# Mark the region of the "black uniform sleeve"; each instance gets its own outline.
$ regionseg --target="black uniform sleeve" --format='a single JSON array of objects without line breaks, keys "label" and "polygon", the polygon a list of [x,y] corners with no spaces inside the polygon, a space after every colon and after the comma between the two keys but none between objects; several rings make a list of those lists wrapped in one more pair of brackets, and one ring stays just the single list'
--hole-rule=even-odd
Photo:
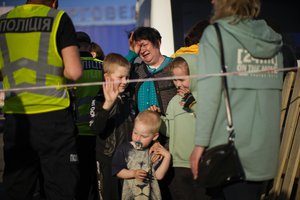
[{"label": "black uniform sleeve", "polygon": [[97,95],[93,100],[91,104],[90,113],[90,120],[89,125],[91,129],[92,132],[99,136],[100,135],[104,132],[108,123],[109,115],[109,111],[104,110],[102,107],[104,100],[103,96],[99,95]]},{"label": "black uniform sleeve", "polygon": [[75,28],[71,19],[67,14],[68,13],[64,13],[61,18],[57,33],[57,39],[56,39],[58,51],[61,55],[61,50],[66,47],[74,45],[77,45],[78,47],[78,41],[77,43]]}]

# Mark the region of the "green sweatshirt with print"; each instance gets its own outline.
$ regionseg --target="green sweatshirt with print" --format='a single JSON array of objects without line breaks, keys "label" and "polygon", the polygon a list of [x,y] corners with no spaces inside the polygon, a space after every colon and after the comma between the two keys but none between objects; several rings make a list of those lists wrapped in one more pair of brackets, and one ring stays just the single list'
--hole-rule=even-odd
[{"label": "green sweatshirt with print", "polygon": [[[227,72],[239,72],[239,75],[235,75],[227,76],[233,119],[233,123],[236,134],[235,142],[246,174],[246,179],[252,181],[259,181],[271,179],[276,175],[280,140],[280,113],[282,81],[282,73],[278,72],[258,73],[250,73],[256,71],[268,69],[277,69],[283,67],[283,59],[280,51],[282,44],[282,39],[280,35],[275,32],[262,20],[253,20],[245,19],[236,24],[231,24],[233,17],[229,17],[217,21],[220,27],[224,47],[225,61]],[[221,77],[212,77],[198,80],[197,89],[198,93],[196,134],[195,139],[197,145],[210,148],[227,142],[228,134],[226,128],[227,124]],[[205,31],[200,41],[200,53],[198,56],[198,73],[202,75],[220,73],[221,68],[220,63],[220,51],[215,29],[211,24]]]}]

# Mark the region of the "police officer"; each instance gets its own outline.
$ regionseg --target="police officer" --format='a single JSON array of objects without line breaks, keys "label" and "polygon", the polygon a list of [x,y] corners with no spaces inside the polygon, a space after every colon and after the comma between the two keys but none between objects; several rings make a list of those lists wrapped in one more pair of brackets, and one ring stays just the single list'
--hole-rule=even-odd
[{"label": "police officer", "polygon": [[[5,164],[3,180],[5,199],[31,199],[39,176],[39,171],[43,172],[45,194],[47,199],[55,200],[60,199],[74,199],[77,184],[79,179],[78,160],[76,147],[75,126],[70,109],[70,97],[65,87],[49,87],[45,89],[38,89],[30,90],[29,88],[46,86],[58,86],[64,84],[66,79],[77,80],[82,75],[82,70],[73,22],[64,11],[56,10],[59,0],[28,0],[26,4],[17,7],[0,17],[0,68],[2,75],[4,88],[8,90],[5,94],[5,100],[4,111],[5,115],[4,142],[4,158]],[[19,88],[22,90],[9,90],[9,89]]]},{"label": "police officer", "polygon": [[[96,200],[99,196],[97,184],[97,179],[96,156],[95,150],[96,142],[96,135],[92,133],[89,126],[90,116],[89,114],[90,110],[90,106],[93,99],[97,94],[100,88],[99,86],[95,85],[91,86],[78,87],[71,90],[73,101],[75,111],[74,111],[76,123],[78,130],[78,136],[77,140],[78,144],[78,150],[80,173],[80,177],[79,188],[77,192],[77,200]],[[84,32],[76,32],[77,40],[79,44],[80,58],[82,63],[83,69],[83,76],[75,83],[80,83],[99,82],[103,80],[103,70],[102,61],[94,58],[90,52],[91,50],[91,40],[88,34]]]}]

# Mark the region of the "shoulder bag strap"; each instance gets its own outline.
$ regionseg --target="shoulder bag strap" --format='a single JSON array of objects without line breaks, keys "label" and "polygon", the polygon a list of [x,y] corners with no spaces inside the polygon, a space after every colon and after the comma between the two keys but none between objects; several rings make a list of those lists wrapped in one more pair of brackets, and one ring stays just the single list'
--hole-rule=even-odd
[{"label": "shoulder bag strap", "polygon": [[[229,139],[228,137],[229,142],[234,142],[235,134],[232,119],[232,114],[231,109],[229,96],[228,91],[228,87],[226,75],[222,76],[225,103],[227,116],[227,130],[229,134]],[[224,51],[222,39],[220,29],[218,24],[216,23],[213,24],[216,30],[218,40],[220,51],[220,56],[222,71],[222,73],[226,73],[228,71],[226,71],[224,55]]]}]

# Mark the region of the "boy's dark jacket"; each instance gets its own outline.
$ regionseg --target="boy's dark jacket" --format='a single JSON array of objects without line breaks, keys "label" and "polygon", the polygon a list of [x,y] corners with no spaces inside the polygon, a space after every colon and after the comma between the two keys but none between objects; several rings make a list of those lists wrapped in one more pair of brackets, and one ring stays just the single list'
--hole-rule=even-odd
[{"label": "boy's dark jacket", "polygon": [[102,89],[93,100],[91,105],[90,114],[91,118],[90,123],[91,130],[97,135],[97,146],[96,151],[97,155],[105,155],[111,157],[118,146],[123,143],[131,141],[132,130],[133,128],[133,123],[135,115],[134,101],[130,98],[128,93],[122,93],[116,101],[111,110],[107,111],[102,108],[105,100]]}]

